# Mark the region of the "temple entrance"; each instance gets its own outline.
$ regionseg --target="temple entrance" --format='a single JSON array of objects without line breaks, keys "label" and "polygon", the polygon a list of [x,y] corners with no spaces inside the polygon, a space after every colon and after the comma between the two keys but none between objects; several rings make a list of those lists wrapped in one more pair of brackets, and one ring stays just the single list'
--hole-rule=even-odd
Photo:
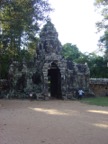
[{"label": "temple entrance", "polygon": [[51,64],[51,67],[48,71],[48,77],[49,87],[49,91],[51,95],[52,99],[53,98],[61,99],[62,98],[61,89],[61,75],[60,70],[54,62]]}]

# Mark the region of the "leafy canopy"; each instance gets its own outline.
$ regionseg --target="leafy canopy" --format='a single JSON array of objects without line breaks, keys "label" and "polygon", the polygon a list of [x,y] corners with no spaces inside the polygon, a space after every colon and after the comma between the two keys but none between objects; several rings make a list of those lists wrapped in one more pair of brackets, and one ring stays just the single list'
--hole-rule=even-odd
[{"label": "leafy canopy", "polygon": [[104,35],[100,37],[99,43],[100,45],[101,46],[106,49],[105,54],[106,59],[108,56],[108,0],[95,0],[95,6],[96,6],[98,11],[100,12],[102,17],[102,21],[96,23],[98,30],[99,31],[103,30],[104,31]]},{"label": "leafy canopy", "polygon": [[[44,20],[48,14],[51,10],[50,6],[47,1],[47,0],[11,0],[7,0],[3,1],[3,0],[1,2],[1,6],[0,13],[1,11],[0,18],[1,25],[2,31],[2,42],[5,36],[7,38],[5,39],[9,41],[5,41],[5,45],[9,45],[11,47],[16,48],[19,50],[20,50],[22,46],[23,46],[33,39],[35,39],[37,31],[39,30],[39,22]],[[3,42],[2,45],[4,44]]]},{"label": "leafy canopy", "polygon": [[79,59],[80,53],[80,52],[76,45],[74,45],[70,43],[67,43],[63,45],[62,55],[67,59],[68,59],[75,61],[78,57]]},{"label": "leafy canopy", "polygon": [[[7,66],[10,59],[23,59],[23,57],[27,55],[27,57],[31,54],[33,55],[34,48],[35,50],[38,39],[37,38],[37,34],[39,31],[40,27],[40,23],[47,19],[49,12],[52,11],[50,4],[49,5],[48,0],[0,0],[0,77],[2,74],[5,75],[2,71],[4,66],[7,71]],[[29,52],[30,50],[30,54]]]}]

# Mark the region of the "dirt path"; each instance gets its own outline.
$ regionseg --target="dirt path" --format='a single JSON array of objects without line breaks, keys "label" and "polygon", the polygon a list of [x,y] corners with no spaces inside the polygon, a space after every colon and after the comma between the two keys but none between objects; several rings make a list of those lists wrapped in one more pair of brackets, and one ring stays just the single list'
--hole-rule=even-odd
[{"label": "dirt path", "polygon": [[57,100],[51,101],[32,101],[4,100],[0,100],[0,144],[108,144],[108,107],[94,106],[83,104],[79,102],[75,101],[55,101]]}]

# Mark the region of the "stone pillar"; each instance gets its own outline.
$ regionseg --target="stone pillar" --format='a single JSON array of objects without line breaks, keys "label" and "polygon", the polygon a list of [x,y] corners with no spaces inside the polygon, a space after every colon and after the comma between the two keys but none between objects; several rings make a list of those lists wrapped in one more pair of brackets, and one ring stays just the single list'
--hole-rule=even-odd
[{"label": "stone pillar", "polygon": [[66,81],[65,70],[61,69],[61,87],[62,97],[63,99],[67,99],[67,92]]},{"label": "stone pillar", "polygon": [[48,95],[48,64],[45,64],[43,68],[43,78],[44,76],[43,80],[44,79],[43,83],[44,83],[43,93],[46,95]]}]

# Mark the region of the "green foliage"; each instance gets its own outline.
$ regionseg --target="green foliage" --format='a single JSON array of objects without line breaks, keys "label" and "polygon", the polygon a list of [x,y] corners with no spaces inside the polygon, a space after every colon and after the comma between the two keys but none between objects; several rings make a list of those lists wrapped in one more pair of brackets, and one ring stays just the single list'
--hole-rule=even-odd
[{"label": "green foliage", "polygon": [[90,61],[92,62],[89,63],[91,63],[90,67],[91,77],[95,77],[93,78],[97,77],[95,78],[101,78],[99,77],[104,78],[108,78],[108,72],[107,61],[102,57],[98,56],[94,59]]},{"label": "green foliage", "polygon": [[63,45],[62,55],[66,58],[64,59],[69,59],[75,61],[80,57],[80,52],[76,45],[72,45],[71,43],[67,43]]},{"label": "green foliage", "polygon": [[98,6],[107,5],[108,4],[108,0],[95,0],[95,5]]},{"label": "green foliage", "polygon": [[36,39],[31,39],[33,40],[29,42],[27,48],[28,46],[28,51],[31,57],[33,57],[36,52],[38,41],[39,43],[39,38],[34,38]]},{"label": "green foliage", "polygon": [[97,11],[99,11],[100,12],[102,17],[102,21],[100,21],[96,23],[98,30],[99,31],[103,30],[104,32],[103,36],[100,37],[99,44],[100,46],[106,49],[105,52],[105,58],[107,58],[108,56],[108,0],[95,0],[95,6],[97,7]]},{"label": "green foliage", "polygon": [[108,70],[107,63],[107,59],[104,58],[95,54],[96,53],[81,53],[78,48],[74,45],[71,44],[71,43],[67,43],[63,45],[63,48],[62,55],[66,58],[78,63],[84,64],[87,63],[89,68],[90,68],[90,77],[97,78],[108,78]]},{"label": "green foliage", "polygon": [[[14,49],[16,48],[19,52],[22,46],[23,47],[32,39],[36,37],[36,34],[39,29],[39,22],[44,20],[46,17],[46,13],[50,11],[51,11],[51,9],[48,3],[47,4],[47,0],[39,0],[41,1],[33,0],[10,0],[12,1],[6,0],[8,1],[1,2],[1,8],[0,13],[1,11],[0,18],[2,30],[2,36],[1,34],[2,40],[3,41],[5,39],[3,38],[7,36],[8,40],[7,42],[8,48],[10,47]],[[2,41],[2,46],[3,46],[3,42]]]},{"label": "green foliage", "polygon": [[23,56],[26,60],[29,60],[32,55],[33,57],[34,49],[36,49],[37,41],[36,34],[38,33],[40,26],[40,22],[43,22],[47,17],[49,12],[52,10],[47,0],[0,0],[0,75],[3,79],[5,77],[7,69],[8,62],[12,59],[19,60],[19,61],[23,60]]},{"label": "green foliage", "polygon": [[87,63],[90,69],[90,77],[97,78],[108,78],[108,73],[107,60],[102,57],[97,55],[94,53],[88,53],[90,54],[85,54],[84,56],[84,53],[82,58],[83,59],[79,58],[79,62],[82,63]]}]

